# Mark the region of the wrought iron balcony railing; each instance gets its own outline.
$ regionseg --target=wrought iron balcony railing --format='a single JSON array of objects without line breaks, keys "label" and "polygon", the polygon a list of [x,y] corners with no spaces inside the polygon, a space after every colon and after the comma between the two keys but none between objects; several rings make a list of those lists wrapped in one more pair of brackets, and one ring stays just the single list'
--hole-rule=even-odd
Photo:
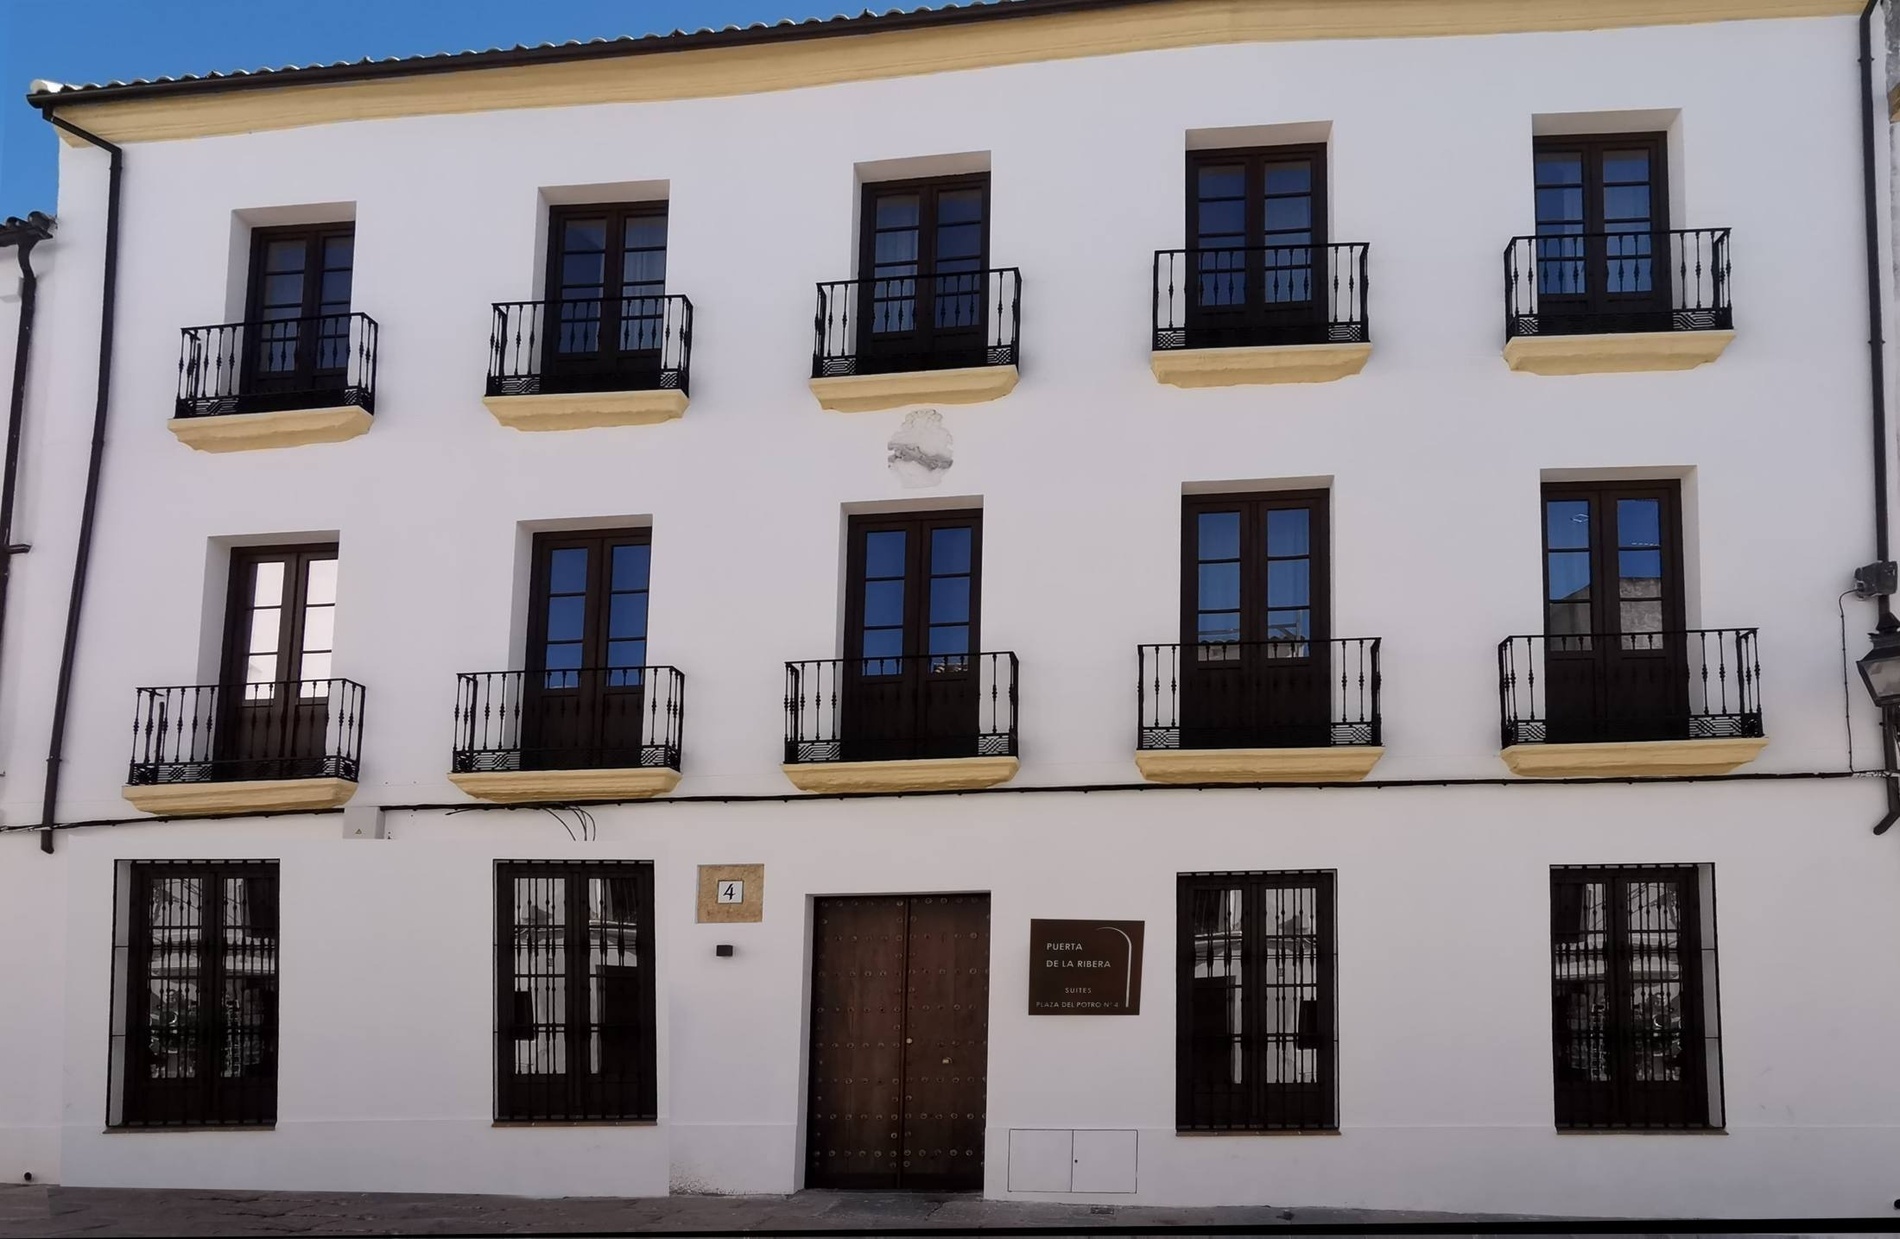
[{"label": "wrought iron balcony railing", "polygon": [[787,663],[785,758],[787,764],[1017,755],[1017,657],[1009,652],[822,660]]},{"label": "wrought iron balcony railing", "polygon": [[1598,233],[1551,233],[1513,238],[1505,251],[1507,337],[1639,332],[1726,330],[1733,326],[1730,298],[1730,229],[1711,229]]},{"label": "wrought iron balcony railing", "polygon": [[693,306],[683,295],[495,303],[486,393],[490,396],[675,389],[689,393]]},{"label": "wrought iron balcony railing", "polygon": [[1324,641],[1282,640],[1139,646],[1138,651],[1138,748],[1142,750],[1279,748],[1381,745],[1379,637]]},{"label": "wrought iron balcony railing", "polygon": [[1508,637],[1499,646],[1501,740],[1504,745],[1750,738],[1764,735],[1759,689],[1760,671],[1756,628],[1610,634],[1578,634]]},{"label": "wrought iron balcony railing", "polygon": [[683,674],[670,665],[460,674],[458,680],[452,769],[455,773],[656,768],[680,770],[683,714]]},{"label": "wrought iron balcony railing", "polygon": [[1154,262],[1152,347],[1155,351],[1329,343],[1362,343],[1370,340],[1367,310],[1368,244],[1234,247],[1156,251]]},{"label": "wrought iron balcony railing", "polygon": [[251,780],[335,778],[353,781],[358,778],[365,689],[357,682],[333,678],[243,684],[145,688],[138,689],[128,783],[137,786]]},{"label": "wrought iron balcony railing", "polygon": [[364,313],[346,313],[186,328],[183,333],[175,416],[182,418],[348,406],[374,413],[378,324]]},{"label": "wrought iron balcony railing", "polygon": [[981,271],[895,276],[818,284],[813,378],[1019,364],[1020,271],[1014,267]]}]

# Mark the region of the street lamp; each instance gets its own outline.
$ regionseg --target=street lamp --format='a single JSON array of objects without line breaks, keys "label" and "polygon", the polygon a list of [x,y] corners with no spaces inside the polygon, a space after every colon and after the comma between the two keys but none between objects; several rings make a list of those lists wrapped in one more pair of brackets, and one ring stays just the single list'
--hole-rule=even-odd
[{"label": "street lamp", "polygon": [[1858,662],[1859,670],[1875,703],[1884,710],[1900,707],[1900,628],[1885,628],[1870,634],[1871,648]]}]

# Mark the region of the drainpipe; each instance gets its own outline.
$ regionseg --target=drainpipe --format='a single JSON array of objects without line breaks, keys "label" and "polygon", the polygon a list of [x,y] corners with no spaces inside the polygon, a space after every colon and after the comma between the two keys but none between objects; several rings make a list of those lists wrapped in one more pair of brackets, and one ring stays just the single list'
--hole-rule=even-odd
[{"label": "drainpipe", "polygon": [[37,275],[31,264],[31,252],[38,243],[49,239],[57,223],[41,212],[31,212],[26,219],[10,218],[0,225],[0,248],[14,245],[22,274],[21,291],[3,476],[0,480],[0,638],[3,638],[13,556],[30,548],[13,543],[12,533],[30,351],[37,299]]},{"label": "drainpipe", "polygon": [[121,148],[56,116],[48,104],[41,109],[48,122],[110,155],[99,353],[93,434],[51,724],[45,788],[40,825],[40,845],[43,853],[52,854],[64,740],[103,460],[110,389],[112,350],[116,310],[116,288],[123,153]]}]

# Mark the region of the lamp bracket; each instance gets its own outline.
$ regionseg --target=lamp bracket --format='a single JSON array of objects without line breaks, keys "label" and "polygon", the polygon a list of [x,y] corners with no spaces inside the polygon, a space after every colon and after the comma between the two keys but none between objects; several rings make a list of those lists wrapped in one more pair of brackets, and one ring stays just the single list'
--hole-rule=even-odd
[{"label": "lamp bracket", "polygon": [[1854,573],[1854,596],[1862,600],[1891,596],[1900,593],[1900,564],[1890,560],[1871,563],[1857,568]]}]

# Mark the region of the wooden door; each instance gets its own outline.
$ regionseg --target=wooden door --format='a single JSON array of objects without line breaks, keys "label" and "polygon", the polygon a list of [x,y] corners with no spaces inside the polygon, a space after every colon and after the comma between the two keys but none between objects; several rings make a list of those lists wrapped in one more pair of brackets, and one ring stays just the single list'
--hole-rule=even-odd
[{"label": "wooden door", "polygon": [[666,332],[666,271],[668,216],[665,201],[630,204],[556,208],[551,215],[546,319],[542,326],[543,390],[550,392],[651,389],[659,386]]},{"label": "wooden door", "polygon": [[1660,134],[1542,138],[1535,149],[1538,321],[1542,334],[1670,329],[1671,295],[1664,138]]},{"label": "wooden door", "polygon": [[978,1191],[982,1186],[986,1119],[989,897],[981,894],[821,898],[815,901],[806,1187]]},{"label": "wooden door", "polygon": [[980,511],[852,518],[847,563],[848,582],[841,732],[844,760],[882,760],[974,756],[978,748],[979,662]]},{"label": "wooden door", "polygon": [[537,534],[534,551],[528,666],[525,675],[521,745],[523,769],[638,768],[646,732],[645,674],[650,554],[649,529]]},{"label": "wooden door", "polygon": [[1549,742],[1627,741],[1689,738],[1687,650],[1684,628],[1678,483],[1671,480],[1638,483],[1546,485],[1543,495],[1546,598],[1544,687]]},{"label": "wooden door", "polygon": [[247,320],[250,343],[243,354],[240,411],[265,411],[294,406],[294,396],[347,387],[351,345],[351,301],[353,274],[353,223],[309,227],[256,229],[254,233]]},{"label": "wooden door", "polygon": [[1190,348],[1325,342],[1328,286],[1324,146],[1293,147],[1192,153],[1189,158],[1188,227],[1193,287],[1187,301]]},{"label": "wooden door", "polygon": [[1327,493],[1319,491],[1191,498],[1184,502],[1183,605],[1180,688],[1182,748],[1317,747],[1331,743],[1331,648],[1329,635]]},{"label": "wooden door", "polygon": [[976,366],[986,362],[989,177],[985,175],[871,184],[865,187],[859,278],[859,369],[869,372]]},{"label": "wooden door", "polygon": [[332,544],[278,548],[241,548],[232,554],[214,772],[219,779],[246,780],[320,777],[334,774],[327,757],[336,592],[337,547]]}]

